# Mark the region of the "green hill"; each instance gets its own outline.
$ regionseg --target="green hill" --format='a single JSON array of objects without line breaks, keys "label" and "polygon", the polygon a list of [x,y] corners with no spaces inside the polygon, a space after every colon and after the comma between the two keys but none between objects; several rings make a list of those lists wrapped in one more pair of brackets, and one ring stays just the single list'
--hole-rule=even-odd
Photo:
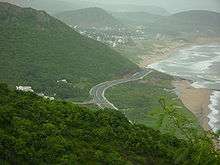
[{"label": "green hill", "polygon": [[119,12],[146,12],[151,14],[156,15],[166,16],[170,14],[167,10],[163,8],[158,6],[154,6],[148,5],[138,4],[138,1],[136,4],[132,3],[133,4],[127,3],[122,3],[118,2],[119,3],[104,3],[96,4],[100,7],[108,11]]},{"label": "green hill", "polygon": [[56,17],[67,24],[70,25],[74,26],[77,25],[83,28],[87,28],[96,27],[100,28],[101,27],[119,27],[123,25],[116,19],[111,15],[104,10],[100,8],[96,7],[90,7],[92,8],[78,9],[80,10],[71,11],[67,11],[60,13],[56,14]]},{"label": "green hill", "polygon": [[148,26],[155,22],[163,17],[163,16],[151,14],[146,12],[115,12],[114,11],[113,16],[125,24],[134,25],[141,25]]},{"label": "green hill", "polygon": [[167,17],[160,19],[155,23],[153,24],[152,29],[154,31],[170,34],[177,35],[183,34],[194,35],[202,35],[211,36],[220,35],[220,13],[213,12],[209,11],[199,10],[191,10],[193,11],[188,11],[177,13]]},{"label": "green hill", "polygon": [[[103,44],[88,38],[82,36],[60,21],[50,16],[46,13],[42,11],[38,11],[30,8],[22,8],[6,3],[0,3],[0,18],[1,22],[0,27],[0,59],[0,80],[9,83],[10,87],[15,87],[17,85],[31,85],[36,92],[42,92],[51,96],[56,94],[56,98],[74,98],[78,100],[84,99],[88,96],[88,92],[91,87],[96,84],[110,79],[133,70],[137,69],[137,66],[125,58],[115,51]],[[57,81],[62,79],[66,79],[68,83],[60,82],[59,84]]]},{"label": "green hill", "polygon": [[74,10],[83,8],[92,6],[94,4],[89,2],[79,0],[69,1],[69,2],[61,0],[1,0],[1,2],[6,2],[17,5],[23,7],[29,7],[40,10],[43,10],[49,13],[53,14],[59,12],[61,12],[69,10]]},{"label": "green hill", "polygon": [[83,108],[68,102],[51,101],[42,98],[31,93],[25,93],[17,91],[10,91],[5,84],[0,84],[0,162],[5,165],[14,164],[30,165],[49,164],[78,164],[83,165],[92,164],[101,165],[105,164],[120,165],[142,165],[146,164],[157,165],[168,165],[173,164],[180,165],[184,164],[207,165],[216,165],[220,163],[219,153],[213,150],[211,141],[207,139],[203,141],[201,137],[191,141],[178,139],[170,135],[162,134],[158,131],[146,127],[141,125],[132,125],[119,111],[109,110],[100,110]]}]

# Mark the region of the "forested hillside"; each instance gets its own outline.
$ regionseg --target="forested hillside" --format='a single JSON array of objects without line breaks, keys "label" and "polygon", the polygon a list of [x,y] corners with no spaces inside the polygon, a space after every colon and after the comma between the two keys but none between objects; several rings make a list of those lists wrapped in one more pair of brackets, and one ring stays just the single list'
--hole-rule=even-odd
[{"label": "forested hillside", "polygon": [[17,5],[23,7],[30,7],[36,9],[43,10],[51,14],[68,10],[74,10],[82,8],[88,7],[93,4],[92,3],[86,2],[82,0],[72,0],[68,2],[69,1],[57,0],[0,0],[2,2],[6,2]]},{"label": "forested hillside", "polygon": [[145,164],[166,165],[171,164],[216,165],[220,163],[220,158],[218,153],[214,151],[211,141],[207,138],[200,137],[191,141],[178,139],[170,135],[161,134],[160,132],[144,126],[131,124],[120,112],[108,109],[102,110],[84,108],[64,101],[51,101],[42,98],[32,93],[25,93],[17,91],[10,91],[6,84],[0,84],[0,160],[1,164],[20,164],[24,165],[29,164],[81,164],[116,164],[121,165],[130,164]]},{"label": "forested hillside", "polygon": [[108,13],[104,10],[100,8],[96,7],[90,7],[92,8],[88,8],[71,11],[67,11],[60,13],[56,14],[56,17],[62,21],[69,25],[76,26],[78,26],[82,28],[90,28],[94,27],[98,28],[111,27],[118,27],[123,26],[122,23],[121,23],[110,14]]},{"label": "forested hillside", "polygon": [[[34,91],[38,92],[42,92],[49,96],[53,96],[64,99],[74,98],[76,100],[80,100],[84,99],[88,96],[88,92],[91,87],[96,84],[113,78],[114,77],[119,76],[137,68],[137,66],[107,46],[91,39],[84,37],[70,28],[65,24],[42,11],[38,11],[30,8],[22,8],[6,3],[0,3],[0,18],[1,22],[0,27],[0,59],[0,80],[7,83],[12,87],[19,85],[28,85],[33,87]],[[58,80],[66,80],[59,83]]]},{"label": "forested hillside", "polygon": [[158,15],[154,14],[152,14],[145,12],[116,12],[112,13],[115,18],[116,18],[125,24],[132,25],[139,25],[148,26],[152,25],[152,23],[156,22],[156,21],[165,17],[165,16]]}]

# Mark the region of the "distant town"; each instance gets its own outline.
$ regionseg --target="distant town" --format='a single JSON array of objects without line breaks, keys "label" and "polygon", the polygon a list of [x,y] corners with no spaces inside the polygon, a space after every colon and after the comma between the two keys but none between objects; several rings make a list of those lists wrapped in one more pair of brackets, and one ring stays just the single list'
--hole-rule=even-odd
[{"label": "distant town", "polygon": [[72,28],[81,34],[88,37],[106,44],[114,48],[120,46],[133,44],[133,40],[143,40],[149,38],[149,34],[146,34],[145,31],[145,27],[143,26],[136,26],[136,28],[132,28],[118,27],[107,27],[99,28],[95,27],[89,28],[82,28],[79,26],[78,25],[74,26],[68,25]]}]

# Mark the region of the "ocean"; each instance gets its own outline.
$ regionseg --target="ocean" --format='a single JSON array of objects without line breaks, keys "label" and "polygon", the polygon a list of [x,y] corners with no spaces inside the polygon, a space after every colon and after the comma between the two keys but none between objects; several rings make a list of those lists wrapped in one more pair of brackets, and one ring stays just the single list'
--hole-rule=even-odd
[{"label": "ocean", "polygon": [[162,72],[175,76],[190,80],[193,82],[191,85],[196,88],[207,88],[213,90],[212,94],[210,98],[210,105],[209,103],[210,114],[208,115],[209,121],[209,125],[214,132],[220,130],[220,45],[216,44],[208,45],[199,45],[193,46],[189,48],[185,48],[174,52],[169,58],[154,64],[149,65],[148,67],[156,70]]}]

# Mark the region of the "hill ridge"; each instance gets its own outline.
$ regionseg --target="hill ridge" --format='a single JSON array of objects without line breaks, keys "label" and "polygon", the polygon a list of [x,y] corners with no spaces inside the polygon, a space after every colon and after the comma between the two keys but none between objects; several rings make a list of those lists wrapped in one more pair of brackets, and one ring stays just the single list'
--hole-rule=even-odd
[{"label": "hill ridge", "polygon": [[117,27],[123,26],[122,23],[115,18],[109,13],[103,9],[99,7],[89,7],[87,8],[80,9],[74,10],[66,11],[59,13],[58,13],[55,15],[56,17],[69,25],[75,26],[76,25],[80,26],[84,28],[99,27]]},{"label": "hill ridge", "polygon": [[[52,17],[44,12],[38,11],[34,9],[26,9],[4,3],[0,3],[0,17],[2,21],[0,27],[1,36],[0,37],[0,46],[1,50],[0,55],[1,59],[0,64],[0,72],[1,70],[0,80],[7,83],[12,87],[19,85],[25,85],[32,86],[34,90],[45,93],[46,95],[51,96],[56,95],[57,98],[64,98],[68,99],[73,98],[83,100],[89,96],[88,92],[91,87],[101,82],[109,80],[120,75],[137,69],[138,67],[130,61],[122,56],[117,52],[111,49],[107,46],[99,42],[81,35],[59,20]],[[57,83],[57,80],[66,79],[68,83]],[[13,13],[17,11],[21,15]]]}]

